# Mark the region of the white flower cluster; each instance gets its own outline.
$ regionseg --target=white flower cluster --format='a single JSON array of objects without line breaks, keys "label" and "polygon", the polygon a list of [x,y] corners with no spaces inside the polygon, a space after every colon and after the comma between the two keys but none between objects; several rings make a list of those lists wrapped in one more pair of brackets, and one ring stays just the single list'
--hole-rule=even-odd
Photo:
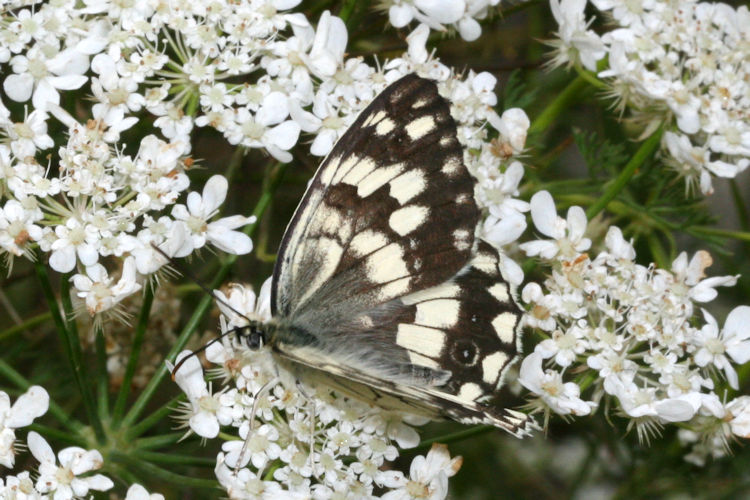
[{"label": "white flower cluster", "polygon": [[[206,184],[202,194],[190,193],[184,206],[176,201],[191,185],[184,171],[192,165],[190,133],[195,126],[216,128],[232,144],[263,149],[280,161],[290,161],[301,132],[314,135],[309,151],[325,156],[361,110],[387,84],[412,71],[439,80],[442,93],[452,101],[464,144],[480,153],[465,155],[470,169],[481,180],[477,198],[491,213],[486,237],[500,246],[520,235],[525,204],[514,199],[523,170],[512,158],[522,150],[529,121],[521,110],[510,110],[500,118],[491,107],[496,104],[495,79],[486,72],[457,79],[449,68],[430,57],[425,46],[430,28],[421,23],[409,37],[409,53],[377,69],[358,58],[344,59],[348,35],[343,21],[324,12],[315,29],[303,14],[284,12],[300,3],[293,0],[238,2],[203,0],[173,3],[165,11],[153,0],[125,6],[106,0],[46,3],[27,7],[8,4],[0,20],[0,71],[4,93],[12,100],[33,105],[20,115],[0,103],[0,249],[9,256],[32,256],[32,243],[48,254],[51,267],[60,272],[79,271],[72,283],[91,314],[107,311],[141,287],[142,277],[156,271],[165,262],[151,247],[158,244],[171,256],[184,256],[208,243],[237,255],[251,251],[252,240],[235,230],[253,221],[239,215],[209,222],[226,196],[227,182],[216,176]],[[89,121],[80,124],[59,106],[66,91],[79,93],[87,83],[93,95]],[[127,145],[118,143],[121,134],[149,116],[164,140],[147,131],[135,154],[126,154]],[[47,132],[51,115],[68,127],[68,142],[56,145]],[[470,14],[482,11],[480,3],[464,6]],[[520,269],[509,264],[515,283],[521,280]],[[488,121],[500,137],[490,143]],[[55,150],[60,161],[48,159]],[[247,83],[231,84],[241,77]]]},{"label": "white flower cluster", "polygon": [[750,438],[750,398],[743,396],[728,402],[722,401],[715,391],[717,382],[722,376],[732,389],[738,389],[738,377],[734,367],[750,360],[750,306],[739,306],[729,314],[722,329],[705,309],[703,325],[696,325],[696,304],[706,304],[717,296],[716,286],[734,286],[737,277],[729,276],[707,278],[704,271],[713,263],[708,252],[698,251],[690,261],[684,252],[674,261],[670,271],[635,264],[635,249],[615,226],[610,227],[602,250],[594,256],[587,254],[592,242],[584,236],[587,220],[581,207],[570,207],[566,219],[558,218],[551,195],[542,190],[531,198],[531,214],[537,230],[549,239],[525,242],[520,246],[528,255],[537,257],[552,270],[542,287],[534,283],[527,284],[522,291],[523,301],[531,307],[525,322],[548,336],[522,362],[519,381],[536,396],[532,404],[539,410],[565,415],[586,415],[604,399],[637,428],[640,437],[646,438],[666,423],[681,422],[701,444],[714,443],[713,453],[725,453],[727,443],[732,436]]},{"label": "white flower cluster", "polygon": [[[103,466],[102,454],[96,450],[87,450],[77,447],[69,447],[62,450],[56,456],[51,447],[43,437],[32,430],[27,436],[28,449],[39,464],[37,473],[32,477],[29,471],[23,471],[17,474],[4,474],[0,479],[0,499],[45,499],[64,500],[83,498],[89,498],[91,491],[107,491],[115,485],[109,478],[101,474],[89,474]],[[32,386],[11,405],[9,396],[0,390],[0,465],[8,469],[14,469],[15,455],[19,448],[16,442],[15,430],[30,425],[34,420],[47,412],[49,405],[49,397],[45,389],[39,386]],[[128,491],[127,500],[164,500],[162,495],[154,495],[150,497],[142,486],[135,484]]]},{"label": "white flower cluster", "polygon": [[456,30],[465,41],[474,41],[480,37],[482,30],[479,22],[487,17],[489,10],[499,4],[501,0],[384,0],[380,2],[383,10],[388,10],[390,24],[397,28],[403,28],[415,20],[428,26],[431,30],[446,31],[449,27]]},{"label": "white flower cluster", "polygon": [[595,72],[597,62],[607,55],[607,68],[598,73],[611,87],[611,94],[619,98],[621,107],[630,109],[633,119],[643,124],[646,136],[662,124],[667,125],[662,140],[662,151],[670,164],[685,178],[689,186],[698,184],[703,194],[712,193],[711,176],[732,178],[750,166],[750,59],[746,56],[750,48],[750,12],[746,6],[734,8],[726,4],[692,1],[677,2],[651,1],[627,3],[609,0],[590,0],[615,27],[601,37],[591,29],[584,16],[585,0],[551,0],[552,11],[559,25],[553,64],[579,63]]},{"label": "white flower cluster", "polygon": [[[217,366],[209,372],[228,383],[215,393],[204,379],[204,374],[196,357],[187,358],[176,373],[175,380],[187,396],[182,416],[189,431],[208,439],[217,438],[222,427],[235,427],[241,439],[224,442],[214,471],[231,499],[286,498],[372,498],[375,487],[386,490],[385,499],[412,498],[411,492],[418,491],[422,498],[446,498],[448,479],[460,469],[460,457],[451,459],[445,447],[434,447],[426,457],[418,456],[413,460],[409,477],[395,470],[384,470],[383,466],[397,458],[400,453],[394,443],[403,448],[415,447],[419,442],[419,435],[410,425],[425,423],[422,419],[387,412],[334,394],[324,387],[297,386],[292,375],[275,365],[268,350],[252,351],[230,340],[212,343],[207,350],[207,359]],[[270,317],[270,278],[262,288],[257,299],[253,291],[238,285],[233,287],[227,296],[217,291],[226,304],[218,303],[229,320],[221,318],[225,330],[247,323],[235,310],[251,319],[266,320]],[[178,359],[192,354],[185,350]]]}]

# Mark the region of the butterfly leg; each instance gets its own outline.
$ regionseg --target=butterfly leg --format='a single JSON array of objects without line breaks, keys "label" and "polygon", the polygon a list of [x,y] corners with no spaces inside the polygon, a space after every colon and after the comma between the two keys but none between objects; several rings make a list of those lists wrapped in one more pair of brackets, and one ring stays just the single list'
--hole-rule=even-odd
[{"label": "butterfly leg", "polygon": [[279,378],[276,377],[264,384],[255,395],[249,420],[249,427],[248,432],[234,467],[234,475],[237,476],[242,463],[253,432],[259,405],[259,401],[279,382]]}]

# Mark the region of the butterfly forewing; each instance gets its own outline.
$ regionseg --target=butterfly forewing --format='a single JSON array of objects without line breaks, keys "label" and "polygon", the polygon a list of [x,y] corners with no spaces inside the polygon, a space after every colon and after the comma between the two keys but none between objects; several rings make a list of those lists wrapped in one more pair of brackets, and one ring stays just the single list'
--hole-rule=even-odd
[{"label": "butterfly forewing", "polygon": [[447,280],[462,268],[469,258],[479,214],[473,199],[473,181],[462,162],[462,151],[447,102],[440,97],[433,82],[409,75],[391,85],[363,111],[322,164],[310,185],[285,234],[274,273],[273,304],[282,315],[293,316],[326,304],[319,296],[328,293],[320,287],[335,280],[343,284],[350,297],[365,308]]},{"label": "butterfly forewing", "polygon": [[388,87],[361,114],[319,168],[285,233],[274,272],[271,304],[280,327],[270,342],[277,354],[334,381],[330,384],[347,392],[345,381],[353,382],[355,396],[389,407],[403,406],[430,416],[446,416],[464,422],[488,422],[512,431],[517,427],[514,418],[483,405],[500,385],[508,366],[516,359],[520,311],[498,269],[498,254],[492,246],[473,237],[480,215],[473,196],[475,182],[462,162],[462,150],[448,104],[438,93],[435,83],[410,74]]}]

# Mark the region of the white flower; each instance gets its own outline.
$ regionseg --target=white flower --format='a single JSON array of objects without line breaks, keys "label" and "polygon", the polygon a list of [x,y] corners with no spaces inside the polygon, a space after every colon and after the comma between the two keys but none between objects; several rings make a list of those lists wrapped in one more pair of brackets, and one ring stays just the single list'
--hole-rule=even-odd
[{"label": "white flower", "polygon": [[31,241],[37,241],[41,239],[43,234],[41,227],[34,223],[39,219],[32,211],[25,210],[21,203],[15,200],[8,200],[4,207],[0,208],[0,248],[14,255],[19,256],[23,255],[28,249],[27,244]]},{"label": "white flower", "polygon": [[580,399],[580,387],[572,382],[563,383],[561,374],[552,370],[543,370],[542,363],[542,357],[539,353],[535,352],[524,358],[520,369],[519,382],[530,391],[540,397],[544,404],[554,412],[563,415],[571,414],[580,416],[589,414],[594,404]]},{"label": "white flower", "polygon": [[47,412],[49,404],[49,397],[45,389],[40,386],[31,386],[25,393],[18,397],[15,403],[11,406],[9,396],[4,392],[0,391],[0,465],[13,469],[15,456],[14,451],[15,435],[14,430],[31,424],[33,420]]},{"label": "white flower", "polygon": [[[183,412],[187,419],[187,424],[193,432],[202,437],[211,439],[217,437],[221,425],[227,425],[231,423],[232,419],[229,409],[221,404],[218,394],[212,394],[205,381],[199,359],[190,351],[182,351],[176,359],[177,363],[189,355],[189,357],[174,374],[176,383],[186,394],[188,401]],[[168,364],[171,371],[175,368]]]},{"label": "white flower", "polygon": [[224,218],[211,222],[209,220],[218,213],[218,208],[225,200],[229,182],[223,176],[214,175],[205,184],[202,195],[195,192],[188,193],[187,206],[179,204],[174,206],[171,214],[178,220],[184,221],[190,231],[193,249],[202,248],[207,241],[225,252],[239,255],[249,253],[252,249],[252,241],[249,236],[234,230],[247,224],[253,223],[255,219],[238,215]]},{"label": "white flower", "polygon": [[538,255],[545,259],[552,259],[559,255],[562,259],[571,259],[579,253],[586,251],[591,245],[590,239],[584,237],[587,221],[584,211],[579,206],[573,206],[568,209],[567,220],[558,217],[553,199],[547,191],[540,191],[533,196],[530,203],[533,223],[540,232],[555,241],[537,240],[521,244],[520,247],[530,256]]},{"label": "white flower", "polygon": [[33,456],[40,462],[39,469],[39,476],[36,482],[36,489],[42,493],[53,493],[56,500],[63,500],[86,497],[90,490],[107,491],[115,485],[109,478],[100,474],[78,477],[88,472],[101,468],[103,461],[101,453],[96,450],[87,450],[77,447],[65,448],[58,453],[59,465],[58,465],[53,451],[49,444],[38,433],[31,431],[28,435],[28,447]]},{"label": "white flower", "polygon": [[130,486],[127,491],[126,495],[125,500],[164,500],[165,497],[163,495],[156,493],[149,494],[147,490],[141,485],[136,483]]},{"label": "white flower", "polygon": [[732,311],[727,318],[724,329],[720,332],[717,322],[707,311],[703,311],[706,323],[696,336],[696,344],[700,347],[695,354],[695,361],[697,365],[702,367],[712,364],[718,369],[723,371],[731,387],[737,390],[739,386],[738,376],[727,355],[731,357],[736,363],[741,364],[750,360],[750,317],[750,306],[739,306]]},{"label": "white flower", "polygon": [[83,75],[88,69],[89,65],[88,56],[71,48],[63,50],[50,58],[40,49],[33,47],[26,54],[13,57],[11,64],[14,74],[7,76],[3,83],[3,87],[8,97],[17,102],[25,102],[31,97],[35,110],[42,111],[46,110],[48,103],[59,104],[60,98],[58,90],[67,90],[78,89],[86,83],[87,77]]},{"label": "white flower", "polygon": [[136,282],[136,273],[135,258],[129,257],[124,260],[121,276],[116,284],[113,278],[109,277],[106,268],[100,264],[95,264],[86,268],[86,275],[76,274],[71,279],[77,291],[77,296],[84,299],[89,314],[93,315],[110,310],[125,298],[141,289],[141,285]]},{"label": "white flower", "polygon": [[587,30],[589,22],[585,19],[584,10],[586,6],[586,0],[550,0],[551,11],[559,26],[558,34],[559,40],[551,43],[556,49],[552,62],[553,67],[580,62],[583,66],[591,71],[595,71],[597,61],[606,55],[605,47],[600,38],[594,32]]},{"label": "white flower", "polygon": [[56,271],[63,273],[73,270],[76,264],[76,257],[83,265],[88,266],[94,265],[98,259],[97,245],[99,237],[98,231],[91,224],[84,224],[74,217],[69,217],[64,225],[59,225],[54,229],[57,239],[51,246],[52,251],[49,261],[51,267]]},{"label": "white flower", "polygon": [[398,489],[389,492],[382,496],[383,500],[409,500],[415,498],[421,498],[433,500],[441,500],[447,497],[448,491],[448,478],[456,474],[462,465],[463,460],[460,456],[451,458],[446,446],[435,443],[426,456],[419,455],[412,460],[409,477],[397,476],[391,477],[388,486],[398,486]]},{"label": "white flower", "polygon": [[746,439],[750,437],[750,396],[741,396],[727,403],[726,408],[732,418],[729,423],[732,433],[739,437],[746,438]]}]

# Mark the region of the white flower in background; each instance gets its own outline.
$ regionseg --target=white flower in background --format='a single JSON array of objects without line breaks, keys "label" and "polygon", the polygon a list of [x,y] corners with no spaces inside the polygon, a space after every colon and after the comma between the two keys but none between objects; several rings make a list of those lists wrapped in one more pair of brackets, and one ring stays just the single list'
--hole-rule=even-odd
[{"label": "white flower in background", "polygon": [[580,387],[572,382],[563,382],[561,374],[555,371],[542,369],[542,356],[535,351],[524,358],[520,369],[519,382],[535,395],[539,396],[544,405],[559,415],[567,415],[572,414],[578,416],[588,415],[596,404],[580,399]]},{"label": "white flower in background", "polygon": [[195,192],[188,193],[187,205],[177,204],[172,208],[172,215],[176,220],[184,222],[189,230],[192,246],[195,249],[201,248],[208,242],[222,250],[234,254],[242,254],[249,253],[252,249],[252,241],[248,235],[233,230],[254,222],[254,218],[237,215],[220,219],[212,222],[207,222],[218,213],[218,208],[225,200],[229,182],[223,176],[214,175],[205,184],[202,195]]},{"label": "white flower in background", "polygon": [[18,397],[11,407],[9,396],[4,392],[0,391],[0,464],[9,469],[14,468],[15,454],[15,429],[30,425],[34,420],[47,412],[49,404],[49,397],[45,389],[40,386],[31,386],[25,393]]},{"label": "white flower in background", "polygon": [[28,435],[28,444],[29,450],[36,460],[40,462],[39,469],[39,475],[36,481],[36,489],[41,493],[50,493],[58,500],[86,497],[90,490],[101,491],[107,491],[114,486],[113,481],[101,474],[90,475],[86,473],[99,469],[103,464],[102,454],[96,450],[87,450],[77,447],[69,447],[61,450],[56,458],[52,449],[45,439],[36,432],[31,431]]},{"label": "white flower in background", "polygon": [[56,271],[63,273],[69,272],[75,268],[77,260],[84,266],[92,266],[98,261],[98,251],[99,233],[93,225],[83,223],[74,217],[69,217],[65,224],[56,227],[55,232],[57,238],[51,246],[52,251],[49,262],[51,267]]},{"label": "white flower in background", "polygon": [[686,179],[687,188],[698,186],[703,195],[713,193],[712,176],[733,178],[750,166],[750,126],[746,117],[750,108],[747,96],[750,73],[750,62],[742,49],[750,32],[750,12],[746,6],[734,8],[726,4],[701,2],[693,0],[673,4],[661,2],[640,2],[636,8],[624,3],[608,0],[591,1],[615,25],[601,37],[589,28],[590,23],[584,17],[585,0],[549,0],[553,14],[559,25],[558,39],[551,43],[557,48],[552,61],[553,66],[580,63],[591,71],[597,71],[596,62],[607,55],[608,67],[598,74],[610,85],[610,94],[617,97],[619,109],[629,109],[631,118],[643,128],[642,138],[648,136],[663,124],[662,150],[666,163]]},{"label": "white flower in background", "polygon": [[[218,394],[213,394],[205,381],[199,359],[192,355],[191,351],[183,351],[178,356],[175,362],[179,363],[183,358],[190,356],[180,367],[175,374],[175,381],[187,396],[188,400],[181,412],[187,419],[186,426],[189,426],[191,431],[204,438],[214,438],[218,435],[221,425],[228,425],[232,421],[230,413],[226,407],[222,406]],[[168,364],[169,368],[172,372],[174,367]]]},{"label": "white flower in background", "polygon": [[32,47],[26,54],[13,57],[10,62],[14,74],[7,76],[3,82],[3,88],[10,99],[19,102],[24,102],[31,98],[36,111],[45,111],[49,103],[59,104],[60,100],[59,90],[72,90],[77,89],[84,85],[88,79],[84,74],[89,68],[88,56],[71,48],[65,49],[51,56],[40,48]]},{"label": "white flower in background", "polygon": [[548,43],[555,49],[550,62],[551,66],[571,65],[575,63],[581,63],[587,70],[596,71],[596,62],[606,55],[605,45],[597,34],[588,30],[589,22],[585,20],[584,11],[587,4],[586,0],[550,0],[551,11],[559,26],[557,34],[558,39]]},{"label": "white flower in background", "polygon": [[590,239],[584,238],[587,222],[586,215],[580,207],[574,206],[568,210],[567,220],[558,217],[554,202],[550,194],[546,191],[539,191],[533,196],[530,203],[532,219],[536,228],[544,235],[550,237],[554,241],[544,240],[539,240],[523,243],[520,247],[530,256],[539,256],[545,259],[551,259],[559,256],[565,259],[571,259],[577,254],[586,251],[591,245]]},{"label": "white flower in background", "polygon": [[750,358],[750,306],[738,306],[728,316],[724,328],[720,331],[715,319],[707,311],[703,311],[706,323],[696,336],[696,341],[698,349],[694,356],[697,365],[703,367],[710,364],[723,371],[731,387],[735,390],[739,389],[738,377],[730,359],[739,365],[746,363]]},{"label": "white flower in background", "polygon": [[383,500],[408,500],[416,498],[423,498],[433,500],[440,500],[446,498],[448,494],[448,479],[456,474],[461,467],[463,460],[460,456],[451,458],[447,446],[435,443],[431,448],[426,456],[419,455],[413,459],[410,467],[409,478],[402,475],[392,475],[387,482],[387,486],[396,488],[382,496]]},{"label": "white flower in background", "polygon": [[7,475],[3,478],[0,478],[0,498],[6,498],[16,500],[39,500],[49,498],[49,497],[38,492],[34,486],[34,482],[30,476],[29,471],[24,471],[16,475]]},{"label": "white flower in background", "polygon": [[499,0],[387,0],[382,3],[384,8],[388,8],[389,20],[394,27],[401,28],[406,26],[415,20],[428,26],[433,30],[446,31],[446,25],[456,29],[462,38],[467,41],[475,41],[481,34],[480,21],[486,18],[491,8],[499,4]]},{"label": "white flower in background", "polygon": [[77,291],[77,296],[85,300],[86,308],[91,316],[110,310],[125,298],[141,289],[141,285],[136,282],[136,269],[134,257],[127,257],[124,262],[120,278],[117,282],[109,276],[105,267],[100,264],[95,264],[86,268],[86,274],[76,274],[71,279]]},{"label": "white flower in background", "polygon": [[147,490],[141,485],[136,483],[130,486],[127,491],[126,495],[125,500],[164,500],[165,497],[162,495],[157,493],[153,493],[149,494]]},{"label": "white flower in background", "polygon": [[[519,382],[534,394],[530,407],[563,415],[585,415],[595,407],[604,407],[629,420],[628,427],[635,426],[640,439],[646,440],[665,424],[678,422],[707,440],[714,439],[716,426],[722,427],[729,417],[714,391],[713,377],[720,370],[734,389],[739,385],[734,365],[750,361],[750,307],[740,306],[730,313],[722,330],[706,311],[703,326],[695,316],[695,304],[706,304],[717,296],[717,286],[734,286],[737,276],[706,277],[706,271],[712,262],[710,254],[700,250],[691,259],[683,252],[672,262],[671,271],[635,264],[636,252],[617,227],[610,227],[598,254],[589,255],[590,242],[582,237],[588,221],[579,207],[570,207],[567,221],[557,217],[554,202],[547,192],[538,192],[531,199],[531,213],[536,229],[552,239],[535,241],[519,245],[527,254],[536,256],[552,270],[542,284],[529,283],[523,289],[522,300],[530,306],[525,323],[548,335],[522,362]],[[695,461],[708,452],[694,447]],[[586,388],[582,396],[578,380],[586,380]],[[736,428],[744,426],[741,416]],[[726,447],[726,436],[719,439]]]}]

